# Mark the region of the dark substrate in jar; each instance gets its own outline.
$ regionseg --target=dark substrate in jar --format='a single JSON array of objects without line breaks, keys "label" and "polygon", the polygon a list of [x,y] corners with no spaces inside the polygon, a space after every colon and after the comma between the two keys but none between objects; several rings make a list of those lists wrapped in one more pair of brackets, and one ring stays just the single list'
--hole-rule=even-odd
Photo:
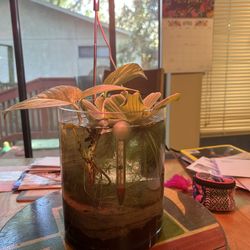
[{"label": "dark substrate in jar", "polygon": [[[91,238],[82,233],[79,229],[75,227],[71,224],[70,215],[66,213],[64,218],[65,228],[65,240],[73,249],[78,250],[146,250],[156,243],[160,232],[162,220],[162,216],[156,216],[152,218],[141,228],[134,229],[129,232],[126,236],[114,238],[113,239],[103,240],[96,238]],[[64,208],[65,210],[65,203]]]}]

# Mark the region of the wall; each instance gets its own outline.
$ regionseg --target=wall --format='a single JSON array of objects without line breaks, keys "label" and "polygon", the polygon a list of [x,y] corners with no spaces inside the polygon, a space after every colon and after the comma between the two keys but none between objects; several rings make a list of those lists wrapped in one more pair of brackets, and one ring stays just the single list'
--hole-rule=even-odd
[{"label": "wall", "polygon": [[[177,92],[181,93],[181,97],[180,100],[171,104],[168,110],[167,129],[167,145],[172,148],[178,150],[186,148],[194,148],[199,146],[200,140],[200,113],[201,89],[202,79],[203,73],[168,73],[167,76],[166,88],[167,90],[167,95],[173,94]],[[166,50],[166,36],[167,36],[165,27],[166,23],[166,19],[163,19],[162,63],[166,72],[166,57],[168,56]],[[175,50],[179,50],[178,46]]]},{"label": "wall", "polygon": [[201,89],[201,85],[203,73],[182,73],[178,74],[171,74],[169,86],[169,93],[167,94],[172,94],[178,92],[182,94],[180,100],[171,104],[169,111],[169,146],[177,150],[185,148],[191,148],[199,146],[200,132],[200,111]]}]

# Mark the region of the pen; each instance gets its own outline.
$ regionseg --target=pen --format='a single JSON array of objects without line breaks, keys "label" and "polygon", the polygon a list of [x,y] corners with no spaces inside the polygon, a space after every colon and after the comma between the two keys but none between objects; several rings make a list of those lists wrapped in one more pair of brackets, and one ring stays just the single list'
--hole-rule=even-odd
[{"label": "pen", "polygon": [[13,192],[17,191],[24,177],[28,171],[29,170],[25,170],[25,172],[24,170],[18,179],[17,179],[13,185],[12,190]]}]

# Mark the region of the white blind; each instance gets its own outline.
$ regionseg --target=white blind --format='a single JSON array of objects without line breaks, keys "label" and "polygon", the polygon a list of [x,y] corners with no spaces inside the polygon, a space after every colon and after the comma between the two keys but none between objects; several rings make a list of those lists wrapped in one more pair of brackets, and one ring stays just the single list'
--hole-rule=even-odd
[{"label": "white blind", "polygon": [[213,59],[211,71],[205,74],[202,85],[201,118],[201,136],[236,134],[246,133],[250,133],[250,0],[215,0],[214,28],[213,33]]}]

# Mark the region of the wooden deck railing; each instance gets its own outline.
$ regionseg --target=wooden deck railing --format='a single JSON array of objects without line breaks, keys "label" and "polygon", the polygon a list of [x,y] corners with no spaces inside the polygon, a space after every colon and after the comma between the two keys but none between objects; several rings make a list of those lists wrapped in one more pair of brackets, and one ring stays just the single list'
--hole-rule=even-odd
[{"label": "wooden deck railing", "polygon": [[[56,108],[52,108],[48,109],[39,109],[29,110],[29,115],[32,138],[34,139],[43,138],[54,138],[58,136],[58,130],[57,113]],[[4,120],[2,113],[0,116],[0,145],[5,141],[15,142],[22,139],[22,131],[21,122],[20,111],[13,111],[8,114]],[[27,83],[27,97],[29,98],[39,93],[44,90],[60,85],[76,85],[76,82],[74,78],[39,78]],[[3,110],[19,101],[18,96],[18,91],[17,87],[10,89],[0,92],[0,110]]]}]

